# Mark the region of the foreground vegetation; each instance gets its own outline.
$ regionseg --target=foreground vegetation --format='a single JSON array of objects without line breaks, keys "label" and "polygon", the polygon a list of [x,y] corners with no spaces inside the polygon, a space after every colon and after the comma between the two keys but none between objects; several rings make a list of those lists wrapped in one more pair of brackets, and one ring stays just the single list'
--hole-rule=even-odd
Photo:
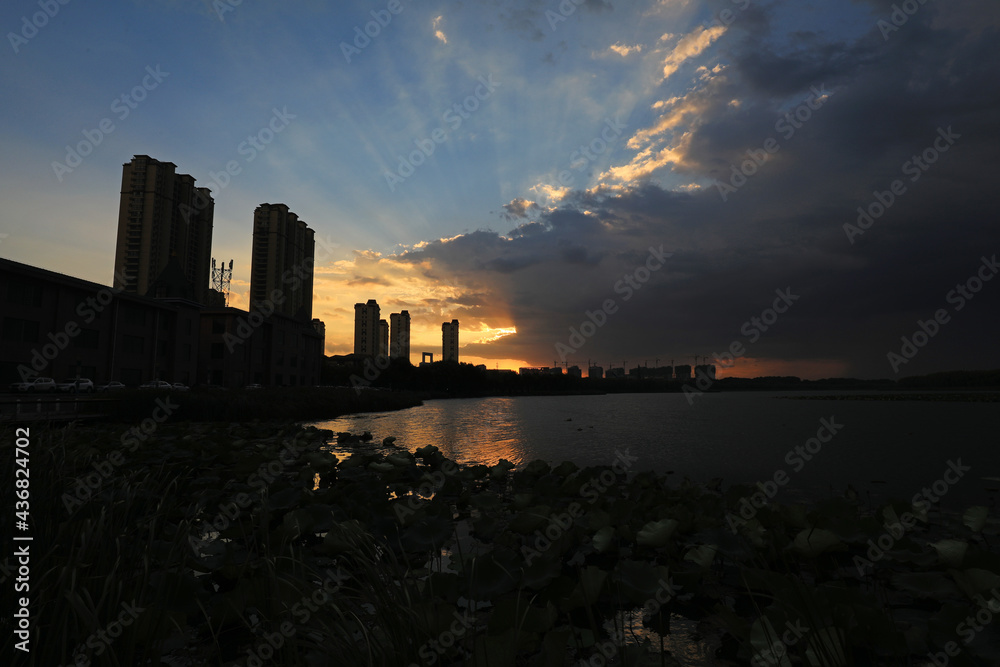
[{"label": "foreground vegetation", "polygon": [[[848,497],[805,506],[755,503],[758,488],[692,484],[669,487],[664,476],[631,470],[628,454],[609,452],[608,466],[580,469],[572,463],[457,466],[431,445],[412,453],[339,434],[355,453],[339,460],[326,447],[335,434],[276,423],[181,424],[166,420],[147,433],[122,426],[31,426],[32,653],[16,653],[9,614],[4,616],[4,656],[16,655],[12,664],[193,665],[677,665],[679,654],[671,632],[689,618],[699,624],[685,639],[716,665],[923,665],[936,653],[952,665],[996,665],[1000,660],[993,612],[1000,613],[999,529],[986,507],[973,507],[958,517],[897,503],[874,509]],[[11,448],[3,448],[4,480],[14,479]],[[953,658],[943,653],[952,643],[960,651]]]}]

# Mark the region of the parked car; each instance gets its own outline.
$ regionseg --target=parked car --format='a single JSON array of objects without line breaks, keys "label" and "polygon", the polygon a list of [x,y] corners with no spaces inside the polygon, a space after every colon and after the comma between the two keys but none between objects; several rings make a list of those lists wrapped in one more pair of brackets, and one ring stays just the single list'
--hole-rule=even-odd
[{"label": "parked car", "polygon": [[99,386],[97,389],[98,392],[104,392],[121,390],[126,389],[126,385],[118,381],[111,381],[103,385]]},{"label": "parked car", "polygon": [[141,389],[151,389],[170,390],[174,387],[169,383],[165,381],[159,380],[154,380],[149,382],[142,384],[138,387]]},{"label": "parked car", "polygon": [[95,389],[93,382],[89,379],[85,378],[72,378],[60,383],[56,384],[56,390],[62,392],[85,393],[92,393]]},{"label": "parked car", "polygon": [[189,387],[182,383],[177,382],[171,385],[172,389],[178,391],[188,391]]},{"label": "parked car", "polygon": [[249,390],[257,390],[262,389],[262,385],[260,384],[255,383],[253,384],[249,384],[244,387],[244,389]]},{"label": "parked car", "polygon": [[38,392],[51,392],[55,390],[56,386],[55,382],[52,378],[42,377],[37,377],[29,381],[17,383],[13,383],[10,387],[12,391],[33,393]]}]

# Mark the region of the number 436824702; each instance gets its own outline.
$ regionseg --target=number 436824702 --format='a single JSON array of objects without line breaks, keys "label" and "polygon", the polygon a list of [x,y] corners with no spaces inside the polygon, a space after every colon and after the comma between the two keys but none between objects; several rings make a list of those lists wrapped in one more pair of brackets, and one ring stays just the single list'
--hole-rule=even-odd
[{"label": "number 436824702", "polygon": [[28,501],[29,495],[29,467],[28,450],[30,433],[28,428],[18,428],[16,432],[16,455],[15,482],[17,499],[16,504],[16,514],[19,520],[23,521],[27,520],[29,505]]}]

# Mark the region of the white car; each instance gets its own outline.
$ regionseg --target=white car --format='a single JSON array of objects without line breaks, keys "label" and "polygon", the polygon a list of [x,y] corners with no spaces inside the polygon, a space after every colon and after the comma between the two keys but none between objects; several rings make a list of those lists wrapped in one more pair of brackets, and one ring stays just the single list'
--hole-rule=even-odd
[{"label": "white car", "polygon": [[180,391],[188,391],[190,388],[182,383],[177,382],[172,384],[171,387],[173,390]]},{"label": "white car", "polygon": [[143,384],[138,387],[141,389],[151,389],[170,390],[174,387],[169,383],[165,381],[159,380],[154,380]]},{"label": "white car", "polygon": [[55,382],[52,378],[42,377],[37,377],[29,381],[18,383],[13,383],[10,387],[12,391],[33,393],[36,392],[51,392],[55,390],[56,386]]},{"label": "white car", "polygon": [[92,393],[95,389],[93,382],[89,379],[85,378],[69,379],[56,385],[56,390],[62,392],[85,393]]},{"label": "white car", "polygon": [[126,385],[118,381],[111,381],[106,384],[98,387],[97,390],[99,392],[103,392],[121,390],[126,389]]}]

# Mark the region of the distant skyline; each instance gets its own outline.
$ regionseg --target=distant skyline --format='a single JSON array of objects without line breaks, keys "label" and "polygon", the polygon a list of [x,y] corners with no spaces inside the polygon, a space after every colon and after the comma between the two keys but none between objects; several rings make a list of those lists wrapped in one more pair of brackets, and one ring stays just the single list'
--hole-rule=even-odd
[{"label": "distant skyline", "polygon": [[0,256],[104,284],[112,282],[122,165],[139,153],[172,163],[215,197],[212,258],[234,263],[231,305],[248,306],[254,210],[263,203],[285,204],[316,233],[314,316],[326,322],[326,354],[353,351],[354,304],[376,299],[384,313],[410,311],[412,358],[441,348],[441,322],[461,320],[461,360],[496,367],[607,364],[693,364],[693,356],[733,355],[735,366],[718,365],[718,375],[895,378],[944,370],[1000,368],[1000,266],[1000,206],[995,195],[1000,111],[1000,15],[990,0],[942,3],[890,0],[645,0],[516,0],[499,3],[384,0],[374,2],[261,4],[218,1],[47,4],[17,0],[0,7],[0,79],[7,96],[0,110]]}]

